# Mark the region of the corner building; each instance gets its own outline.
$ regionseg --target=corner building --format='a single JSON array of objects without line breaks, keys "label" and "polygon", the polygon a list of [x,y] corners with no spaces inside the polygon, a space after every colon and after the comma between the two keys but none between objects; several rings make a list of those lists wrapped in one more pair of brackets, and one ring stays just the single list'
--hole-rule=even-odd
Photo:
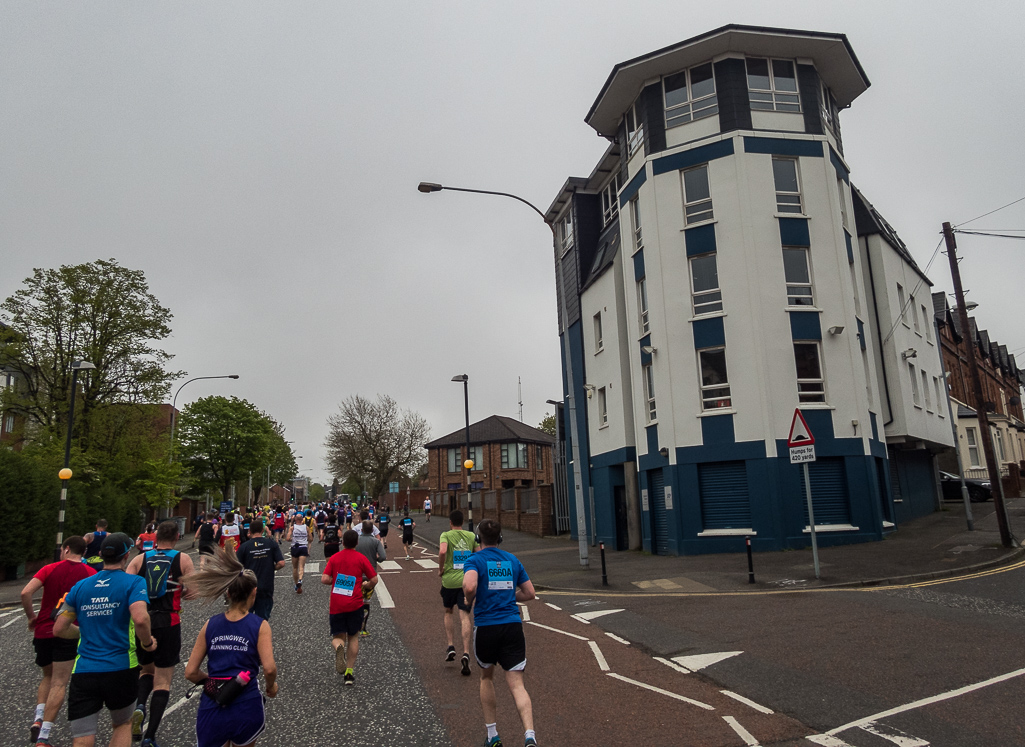
[{"label": "corner building", "polygon": [[[870,84],[845,35],[730,25],[615,66],[587,115],[586,122],[611,143],[588,178],[569,178],[546,213],[555,229],[555,260],[562,335],[569,335],[573,392],[575,397],[588,530],[615,549],[641,548],[660,555],[739,551],[748,535],[759,550],[801,547],[810,543],[802,469],[790,464],[786,441],[795,408],[800,408],[816,439],[817,460],[809,468],[820,545],[881,539],[902,521],[937,509],[936,455],[953,445],[945,404],[924,410],[909,389],[928,381],[930,398],[944,372],[935,338],[917,340],[932,318],[890,329],[889,323],[918,313],[917,300],[930,305],[929,282],[889,224],[851,185],[840,130],[840,115]],[[913,367],[900,357],[916,340]],[[573,459],[566,424],[565,459]]]}]

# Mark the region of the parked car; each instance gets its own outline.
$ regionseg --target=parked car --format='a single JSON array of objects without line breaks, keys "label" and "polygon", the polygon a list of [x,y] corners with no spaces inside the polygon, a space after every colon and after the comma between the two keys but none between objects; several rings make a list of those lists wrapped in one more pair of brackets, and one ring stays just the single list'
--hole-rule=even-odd
[{"label": "parked car", "polygon": [[[974,502],[984,502],[992,499],[991,481],[972,478],[965,478],[965,484],[967,488],[970,500]],[[940,471],[940,476],[944,501],[962,501],[961,490],[961,481],[960,476]]]}]

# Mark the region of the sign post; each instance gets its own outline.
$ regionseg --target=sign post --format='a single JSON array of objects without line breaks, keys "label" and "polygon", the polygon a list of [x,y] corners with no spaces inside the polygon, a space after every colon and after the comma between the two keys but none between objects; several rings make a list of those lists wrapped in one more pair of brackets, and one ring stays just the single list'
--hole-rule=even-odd
[{"label": "sign post", "polygon": [[813,508],[810,478],[808,464],[816,460],[814,444],[815,440],[804,418],[799,409],[795,409],[794,415],[788,439],[788,446],[790,453],[790,462],[802,464],[810,532],[813,555],[814,570],[816,579],[820,579],[820,569],[818,553],[816,529]]}]

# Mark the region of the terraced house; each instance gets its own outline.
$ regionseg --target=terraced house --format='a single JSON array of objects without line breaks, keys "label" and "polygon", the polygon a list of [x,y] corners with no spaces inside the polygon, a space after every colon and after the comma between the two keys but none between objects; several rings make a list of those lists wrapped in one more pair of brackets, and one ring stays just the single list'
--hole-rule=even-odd
[{"label": "terraced house", "polygon": [[[840,115],[870,83],[844,34],[730,25],[616,65],[584,119],[611,144],[587,178],[568,178],[546,214],[556,228],[555,256],[561,335],[568,335],[572,359],[565,380],[575,395],[583,488],[589,529],[613,548],[640,547],[661,555],[739,550],[746,535],[764,550],[803,546],[810,540],[802,471],[789,463],[786,439],[795,409],[800,408],[815,437],[818,460],[809,468],[820,544],[878,540],[906,519],[937,507],[936,456],[953,445],[949,418],[937,384],[944,372],[931,324],[930,284],[889,223],[852,184],[841,135]],[[567,426],[566,460],[572,459]]]}]

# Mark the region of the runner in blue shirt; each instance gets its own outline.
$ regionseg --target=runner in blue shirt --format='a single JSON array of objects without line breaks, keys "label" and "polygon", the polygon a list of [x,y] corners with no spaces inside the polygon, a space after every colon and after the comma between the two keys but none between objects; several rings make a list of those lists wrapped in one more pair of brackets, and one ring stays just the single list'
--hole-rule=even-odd
[{"label": "runner in blue shirt", "polygon": [[523,673],[526,663],[526,651],[518,602],[527,602],[535,597],[534,588],[522,565],[514,555],[498,549],[501,539],[501,526],[493,520],[485,519],[477,527],[481,550],[464,560],[463,590],[466,604],[474,607],[474,653],[481,672],[480,696],[487,734],[487,747],[501,747],[502,742],[497,732],[497,705],[493,678],[495,665],[500,664],[506,673],[506,681],[513,697],[525,731],[525,747],[537,747],[533,722],[531,701],[523,683]]},{"label": "runner in blue shirt", "polygon": [[131,739],[131,719],[137,696],[139,672],[136,654],[136,636],[146,651],[154,651],[158,644],[151,634],[146,584],[144,578],[125,573],[126,562],[133,545],[131,538],[122,533],[111,533],[103,540],[100,549],[104,570],[77,583],[67,594],[60,614],[54,625],[54,634],[59,637],[80,639],[68,693],[68,718],[76,747],[93,747],[100,713],[104,706],[110,711],[113,727],[110,745],[128,744]]}]

